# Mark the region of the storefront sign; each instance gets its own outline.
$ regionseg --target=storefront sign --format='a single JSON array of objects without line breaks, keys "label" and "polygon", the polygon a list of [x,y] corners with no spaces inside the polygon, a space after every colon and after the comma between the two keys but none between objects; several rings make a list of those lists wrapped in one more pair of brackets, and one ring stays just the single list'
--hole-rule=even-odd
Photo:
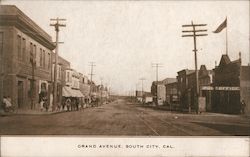
[{"label": "storefront sign", "polygon": [[240,87],[229,87],[219,86],[215,87],[209,86],[203,86],[202,85],[201,90],[213,90],[228,91],[239,91],[240,89]]}]

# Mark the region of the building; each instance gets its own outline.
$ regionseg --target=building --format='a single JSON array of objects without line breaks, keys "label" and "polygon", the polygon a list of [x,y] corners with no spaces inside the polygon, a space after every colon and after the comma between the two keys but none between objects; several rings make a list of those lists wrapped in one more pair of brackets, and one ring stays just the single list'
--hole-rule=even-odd
[{"label": "building", "polygon": [[73,69],[66,69],[65,72],[66,72],[66,76],[65,81],[66,79],[65,83],[66,82],[65,86],[63,88],[63,92],[62,96],[65,97],[83,98],[84,98],[84,96],[80,90],[80,76],[81,74],[75,70]]},{"label": "building", "polygon": [[[201,65],[199,70],[198,71],[199,94],[199,97],[204,99],[205,101],[205,103],[201,105],[203,105],[204,106],[202,110],[205,111],[211,111],[211,107],[212,101],[211,97],[212,95],[211,91],[209,90],[212,84],[213,80],[214,72],[211,70],[207,70],[205,65]],[[196,91],[196,76],[195,71],[190,73],[187,76],[187,85],[188,89],[187,91],[188,101],[190,105],[192,111],[196,109],[195,103],[196,99],[195,95]],[[198,102],[200,103],[202,102]]]},{"label": "building", "polygon": [[52,51],[55,47],[51,37],[33,21],[20,10],[16,6],[10,5],[0,5],[0,55],[1,61],[0,59],[1,74],[0,93],[1,103],[3,96],[10,96],[12,100],[13,104],[22,109],[27,109],[39,107],[38,103],[39,101],[39,93],[44,92],[49,95],[51,93],[52,89],[51,70],[52,66]]},{"label": "building", "polygon": [[170,110],[179,110],[180,106],[179,105],[178,87],[177,79],[175,82],[169,83],[165,85],[166,87],[166,100],[167,106],[168,106]]},{"label": "building", "polygon": [[90,86],[89,82],[88,77],[83,75],[84,74],[80,74],[80,90],[84,96],[84,101],[85,103],[89,103],[90,102],[89,98],[90,100]]},{"label": "building", "polygon": [[158,105],[162,105],[166,104],[166,87],[165,85],[169,83],[175,82],[177,80],[174,78],[167,78],[161,81],[155,82],[157,81],[153,81],[151,87],[151,92],[154,97],[154,101],[155,103],[157,99],[158,101],[157,105],[158,103]]},{"label": "building", "polygon": [[245,100],[247,105],[246,110],[246,111],[249,115],[249,99],[250,95],[249,93],[250,85],[249,87],[250,78],[248,74],[250,73],[250,67],[248,66],[241,66],[241,58],[237,59],[238,60],[231,61],[228,55],[222,55],[219,65],[215,67],[214,72],[215,73],[213,87],[212,103],[212,107],[213,111],[222,113],[239,114],[241,111],[241,106],[240,102],[243,98]]},{"label": "building", "polygon": [[[59,107],[62,103],[62,95],[63,87],[67,86],[66,85],[66,70],[70,69],[70,62],[63,58],[64,57],[58,56],[57,74],[57,104],[59,104]],[[55,62],[55,53],[52,53],[53,62],[52,67],[52,73],[51,71],[52,75],[51,76],[54,83],[54,78]]]},{"label": "building", "polygon": [[190,73],[195,73],[195,70],[191,70],[186,69],[182,70],[176,73],[179,75],[177,75],[177,79],[178,87],[177,86],[178,92],[178,96],[180,100],[180,106],[181,110],[190,110],[191,108],[190,104],[191,104],[188,94],[189,90],[190,90],[188,84],[188,75],[192,74]]},{"label": "building", "polygon": [[248,66],[241,66],[240,77],[240,94],[241,100],[244,100],[246,104],[245,113],[248,115],[250,115],[250,65]]},{"label": "building", "polygon": [[205,65],[201,65],[200,69],[198,75],[199,73],[199,95],[200,97],[204,97],[205,99],[206,112],[207,111],[212,111],[212,91],[210,90],[213,83],[214,75],[214,71],[212,70],[207,70],[206,66]]},{"label": "building", "polygon": [[143,103],[146,104],[151,104],[153,101],[153,94],[152,96],[151,92],[144,92],[143,97]]},{"label": "building", "polygon": [[142,102],[143,98],[143,94],[144,92],[136,90],[136,94],[135,92],[136,97],[139,102]]}]

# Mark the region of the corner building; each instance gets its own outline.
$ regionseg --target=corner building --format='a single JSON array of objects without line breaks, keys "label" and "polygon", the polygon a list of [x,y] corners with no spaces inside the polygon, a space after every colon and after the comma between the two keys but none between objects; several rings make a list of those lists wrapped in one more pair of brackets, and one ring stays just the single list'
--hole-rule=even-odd
[{"label": "corner building", "polygon": [[[49,95],[52,91],[51,69],[52,67],[52,51],[55,47],[52,41],[52,38],[34,22],[20,10],[16,6],[10,5],[0,5],[0,51],[0,69],[2,74],[0,80],[0,97],[2,102],[3,96],[10,96],[14,105],[22,109],[26,109],[38,107],[39,97],[39,93],[44,89]],[[33,100],[33,103],[30,102]],[[34,78],[34,82],[32,81]]]}]

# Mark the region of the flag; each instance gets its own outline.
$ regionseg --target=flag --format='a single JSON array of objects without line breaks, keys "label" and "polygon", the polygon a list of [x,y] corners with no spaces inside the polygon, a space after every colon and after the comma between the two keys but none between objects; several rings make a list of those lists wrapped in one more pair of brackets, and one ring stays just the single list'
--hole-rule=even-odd
[{"label": "flag", "polygon": [[212,32],[214,33],[218,33],[222,31],[223,29],[227,27],[227,17],[224,22],[221,24],[220,25],[215,31]]}]

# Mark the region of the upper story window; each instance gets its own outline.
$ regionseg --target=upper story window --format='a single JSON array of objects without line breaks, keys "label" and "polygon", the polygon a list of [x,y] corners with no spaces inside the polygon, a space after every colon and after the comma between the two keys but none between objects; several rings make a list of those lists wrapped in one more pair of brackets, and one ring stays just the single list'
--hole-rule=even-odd
[{"label": "upper story window", "polygon": [[30,43],[30,55],[28,57],[28,61],[29,59],[30,63],[32,63],[34,58],[33,53],[33,45],[34,44]]},{"label": "upper story window", "polygon": [[24,38],[22,38],[22,45],[21,43],[22,51],[22,60],[25,61],[26,55],[26,39]]},{"label": "upper story window", "polygon": [[66,82],[69,82],[69,72],[67,72],[66,75]]},{"label": "upper story window", "polygon": [[49,52],[48,54],[48,69],[50,69],[51,63],[51,57]]},{"label": "upper story window", "polygon": [[42,49],[40,47],[39,58],[39,66],[42,67],[43,57],[42,53]]},{"label": "upper story window", "polygon": [[45,50],[43,50],[43,56],[42,67],[45,68],[45,62],[46,58],[45,54]]},{"label": "upper story window", "polygon": [[33,56],[35,60],[36,58],[36,45],[33,45]]},{"label": "upper story window", "polygon": [[17,54],[18,60],[22,60],[21,49],[21,36],[19,35],[17,35]]},{"label": "upper story window", "polygon": [[3,53],[3,34],[4,33],[0,32],[0,53],[1,57]]}]

